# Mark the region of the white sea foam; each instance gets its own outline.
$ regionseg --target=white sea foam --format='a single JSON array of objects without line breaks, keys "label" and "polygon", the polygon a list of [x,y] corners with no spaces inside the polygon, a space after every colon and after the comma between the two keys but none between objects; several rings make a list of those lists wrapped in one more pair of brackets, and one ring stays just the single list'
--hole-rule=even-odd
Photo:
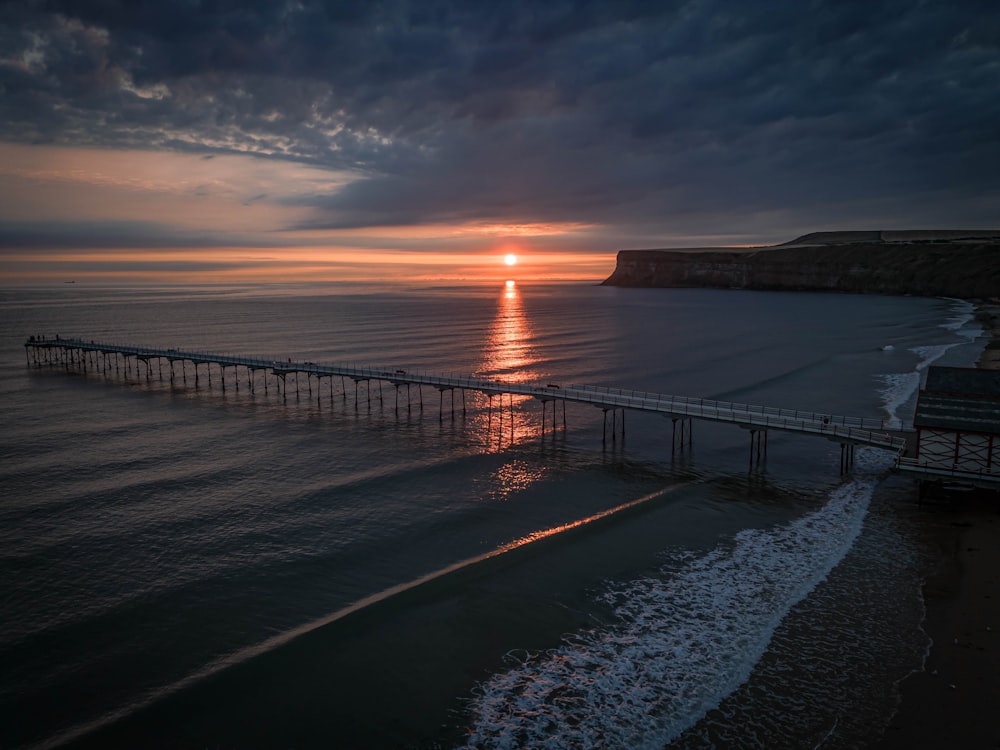
[{"label": "white sea foam", "polygon": [[899,409],[909,403],[919,388],[922,376],[922,372],[960,342],[956,342],[948,344],[914,347],[909,350],[920,358],[914,370],[909,372],[901,373],[891,373],[878,376],[884,385],[880,390],[885,410],[889,417],[887,425],[892,428],[898,428],[902,426],[902,420],[898,413]]},{"label": "white sea foam", "polygon": [[781,527],[764,530],[743,530],[730,542],[700,557],[687,553],[676,555],[654,575],[610,588],[605,595],[618,617],[614,624],[569,636],[561,647],[528,658],[480,686],[472,705],[476,721],[466,743],[469,748],[573,748],[610,747],[659,748],[676,738],[748,678],[786,613],[818,584],[846,554],[860,532],[873,489],[889,464],[881,451],[858,450],[855,477],[836,488],[823,508]]},{"label": "white sea foam", "polygon": [[953,332],[963,340],[943,344],[913,347],[909,350],[920,358],[913,371],[904,373],[889,373],[878,376],[883,385],[880,391],[886,411],[889,417],[888,426],[897,428],[903,425],[898,413],[899,409],[909,403],[919,388],[923,371],[956,346],[973,341],[981,335],[982,329],[974,320],[974,305],[963,300],[955,300],[949,316],[940,327]]},{"label": "white sea foam", "polygon": [[879,392],[883,400],[884,408],[888,415],[887,426],[891,428],[899,428],[903,424],[898,414],[899,409],[907,404],[920,385],[920,373],[916,371],[906,373],[891,373],[878,376],[883,385]]},{"label": "white sea foam", "polygon": [[968,324],[974,320],[975,308],[973,304],[965,300],[955,299],[951,311],[951,315],[941,327],[953,331],[966,338],[975,339],[981,331],[978,325],[968,326]]}]

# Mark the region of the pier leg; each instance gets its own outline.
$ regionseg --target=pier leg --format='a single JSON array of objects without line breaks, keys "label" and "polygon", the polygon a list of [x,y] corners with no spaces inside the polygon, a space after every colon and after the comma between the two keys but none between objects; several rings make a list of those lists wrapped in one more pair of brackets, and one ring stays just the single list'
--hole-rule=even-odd
[{"label": "pier leg", "polygon": [[510,411],[511,433],[511,445],[513,445],[515,441],[515,417],[513,397],[513,393],[509,394],[510,402]]},{"label": "pier leg", "polygon": [[502,445],[503,435],[503,395],[501,392],[499,395],[498,416],[498,448]]},{"label": "pier leg", "polygon": [[602,443],[606,445],[606,436],[607,418],[607,414],[608,410],[603,408],[602,433]]}]

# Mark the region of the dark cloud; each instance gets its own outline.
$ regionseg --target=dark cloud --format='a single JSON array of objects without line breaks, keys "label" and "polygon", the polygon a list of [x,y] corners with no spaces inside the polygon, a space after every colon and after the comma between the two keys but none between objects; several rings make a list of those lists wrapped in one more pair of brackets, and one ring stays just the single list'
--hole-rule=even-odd
[{"label": "dark cloud", "polygon": [[838,0],[735,2],[437,2],[158,2],[69,0],[6,4],[0,11],[0,127],[6,140],[167,148],[205,153],[244,152],[357,171],[361,178],[335,195],[309,200],[315,228],[459,221],[573,221],[674,231],[722,223],[764,226],[763,216],[782,217],[780,230],[895,220],[906,225],[995,223],[996,177],[1000,164],[1000,13],[992,2],[956,1],[844,3]]},{"label": "dark cloud", "polygon": [[7,250],[33,249],[37,251],[56,250],[67,247],[86,249],[122,249],[199,247],[264,246],[271,244],[259,235],[249,236],[231,232],[193,232],[179,230],[170,225],[146,221],[41,221],[35,222],[0,222],[0,255]]}]

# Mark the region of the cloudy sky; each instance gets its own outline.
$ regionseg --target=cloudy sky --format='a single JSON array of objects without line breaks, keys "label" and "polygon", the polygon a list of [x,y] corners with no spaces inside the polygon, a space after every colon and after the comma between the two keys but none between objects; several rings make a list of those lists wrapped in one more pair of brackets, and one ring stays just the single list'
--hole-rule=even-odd
[{"label": "cloudy sky", "polygon": [[1000,225],[1000,8],[994,0],[761,0],[478,2],[415,0],[411,2],[27,0],[0,4],[0,278],[24,281],[50,275],[96,278],[185,280],[372,277],[469,278],[492,273],[503,253],[518,252],[525,277],[599,278],[612,271],[616,249],[781,242],[808,231],[837,229],[996,228]]}]

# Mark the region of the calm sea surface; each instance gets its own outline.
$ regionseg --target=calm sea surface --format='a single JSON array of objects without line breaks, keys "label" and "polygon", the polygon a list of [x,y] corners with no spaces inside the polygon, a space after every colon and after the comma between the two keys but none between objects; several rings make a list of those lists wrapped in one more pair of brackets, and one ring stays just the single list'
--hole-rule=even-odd
[{"label": "calm sea surface", "polygon": [[922,663],[927,646],[919,588],[927,556],[914,536],[911,486],[887,475],[888,455],[860,449],[853,474],[841,477],[836,443],[774,432],[764,464],[751,464],[747,431],[695,421],[692,446],[673,445],[671,420],[629,412],[624,434],[602,440],[602,411],[573,403],[541,432],[541,404],[533,400],[491,405],[484,396],[342,382],[290,379],[285,393],[261,370],[250,392],[245,371],[207,374],[157,368],[104,373],[27,365],[23,344],[28,335],[64,336],[193,350],[478,375],[553,384],[581,383],[908,421],[922,369],[930,363],[969,364],[981,347],[969,305],[953,300],[701,290],[641,290],[565,285],[398,288],[357,286],[95,289],[70,286],[0,291],[0,747],[553,747],[857,747],[879,737],[896,704],[896,682]]}]

